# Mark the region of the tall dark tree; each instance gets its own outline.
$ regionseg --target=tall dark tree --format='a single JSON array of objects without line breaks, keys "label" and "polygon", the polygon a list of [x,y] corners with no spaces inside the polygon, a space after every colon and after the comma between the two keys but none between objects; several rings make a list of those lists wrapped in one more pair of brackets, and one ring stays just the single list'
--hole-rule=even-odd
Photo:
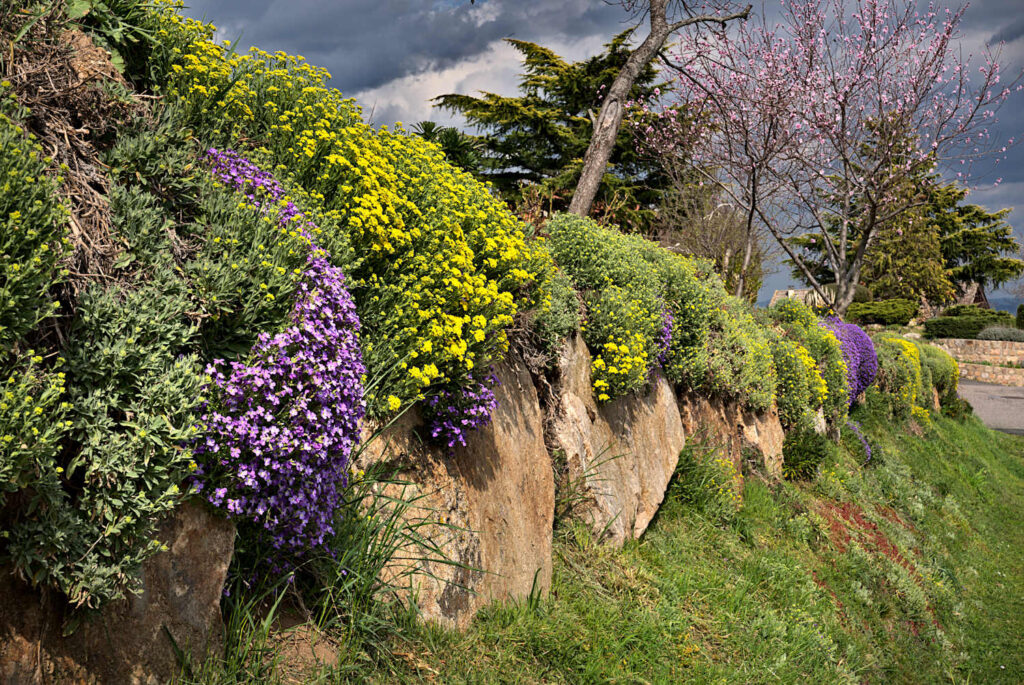
[{"label": "tall dark tree", "polygon": [[[524,184],[539,184],[552,209],[563,210],[569,207],[592,132],[594,115],[604,95],[631,55],[628,41],[631,30],[616,35],[601,54],[579,62],[568,62],[548,48],[530,42],[511,39],[507,41],[524,56],[524,70],[516,97],[484,92],[478,95],[444,94],[435,99],[436,105],[463,116],[479,133],[483,148],[483,170],[481,176],[491,181],[509,202],[518,202]],[[667,180],[656,162],[637,153],[629,130],[625,128],[617,133],[608,167],[601,178],[592,213],[622,226],[626,230],[648,232]],[[634,81],[629,97],[644,101],[657,96],[657,72],[647,63]]]}]

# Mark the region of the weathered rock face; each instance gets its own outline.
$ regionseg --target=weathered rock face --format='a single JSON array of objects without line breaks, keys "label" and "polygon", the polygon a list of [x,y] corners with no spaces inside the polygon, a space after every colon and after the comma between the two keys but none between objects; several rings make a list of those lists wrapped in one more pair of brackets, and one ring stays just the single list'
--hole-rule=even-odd
[{"label": "weathered rock face", "polygon": [[447,560],[463,567],[436,560],[419,561],[415,569],[392,564],[392,580],[414,592],[424,617],[453,627],[465,627],[479,608],[492,601],[527,597],[535,587],[544,593],[551,584],[551,550],[554,504],[554,479],[543,437],[543,421],[537,394],[525,365],[501,365],[495,370],[501,384],[494,390],[499,403],[488,426],[469,433],[466,446],[451,451],[427,444],[418,415],[410,411],[365,449],[356,464],[364,469],[375,462],[388,461],[400,468],[398,477],[415,484],[404,496],[416,500],[405,516],[411,523],[443,520],[444,525],[425,525],[417,529],[443,551]]},{"label": "weathered rock face", "polygon": [[[782,451],[784,434],[775,406],[765,413],[757,413],[743,408],[733,401],[705,397],[690,392],[681,394],[678,399],[679,413],[688,436],[695,437],[721,447],[736,468],[737,473],[748,473],[752,466],[770,478],[777,479],[782,475]],[[744,451],[757,455],[755,464],[744,464]]]},{"label": "weathered rock face", "polygon": [[184,504],[162,525],[157,538],[170,548],[143,564],[143,594],[110,605],[67,637],[61,637],[67,605],[52,592],[41,593],[18,580],[8,568],[0,573],[0,681],[3,685],[76,682],[112,684],[167,683],[181,672],[169,633],[178,647],[190,655],[196,664],[207,654],[219,654],[222,647],[222,624],[220,601],[234,543],[234,525],[197,504]]},{"label": "weathered rock face", "polygon": [[579,334],[568,341],[559,362],[560,379],[554,406],[550,407],[549,442],[560,458],[564,458],[567,471],[564,496],[579,501],[573,511],[582,516],[612,543],[620,546],[625,540],[638,537],[645,531],[661,503],[685,442],[685,437],[671,386],[663,376],[655,374],[648,393],[623,397],[599,408],[593,398],[590,373],[591,357]]}]

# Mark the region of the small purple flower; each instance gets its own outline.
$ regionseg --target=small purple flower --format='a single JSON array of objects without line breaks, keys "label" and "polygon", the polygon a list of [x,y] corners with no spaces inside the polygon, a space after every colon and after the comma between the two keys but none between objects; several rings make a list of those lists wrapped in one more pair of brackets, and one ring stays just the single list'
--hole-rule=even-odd
[{"label": "small purple flower", "polygon": [[852,405],[856,398],[874,382],[878,368],[877,354],[870,338],[860,327],[854,324],[845,323],[835,317],[823,320],[822,324],[834,333],[839,341],[847,368],[847,379],[849,387],[849,404]]},{"label": "small purple flower", "polygon": [[[325,252],[312,244],[287,328],[276,334],[260,333],[247,362],[214,361],[207,369],[216,397],[203,407],[199,423],[202,433],[191,447],[203,462],[192,476],[197,493],[214,486],[207,498],[212,505],[225,508],[230,517],[247,520],[261,528],[275,549],[300,557],[308,549],[322,546],[333,531],[332,524],[344,488],[350,455],[359,440],[359,425],[364,413],[362,378],[365,372],[358,338],[360,323],[342,271],[328,263]],[[282,224],[303,216],[291,202],[281,204],[285,192],[273,177],[235,152],[210,150],[214,176],[247,195],[258,206],[276,205]]]},{"label": "small purple flower", "polygon": [[490,421],[492,411],[498,406],[492,387],[500,381],[492,374],[481,380],[471,376],[468,385],[454,390],[445,390],[427,399],[424,405],[424,414],[431,437],[451,449],[458,444],[465,446],[467,433],[484,426]]}]

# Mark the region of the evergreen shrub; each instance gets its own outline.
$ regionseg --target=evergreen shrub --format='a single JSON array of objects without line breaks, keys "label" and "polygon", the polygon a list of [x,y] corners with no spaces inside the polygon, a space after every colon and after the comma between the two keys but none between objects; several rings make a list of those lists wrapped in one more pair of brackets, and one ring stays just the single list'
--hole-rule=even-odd
[{"label": "evergreen shrub", "polygon": [[892,325],[903,326],[907,325],[916,314],[919,306],[914,301],[906,299],[890,299],[886,300],[863,302],[855,302],[848,307],[846,317],[850,322],[862,324],[878,324],[888,326]]},{"label": "evergreen shrub", "polygon": [[827,393],[822,405],[826,419],[831,425],[838,426],[844,422],[849,404],[850,391],[848,383],[848,370],[840,340],[824,324],[807,305],[791,299],[783,299],[767,312],[768,317],[781,327],[786,337],[797,342],[808,350],[827,386]]},{"label": "evergreen shrub", "polygon": [[1022,304],[1018,304],[1016,311],[1016,327],[1019,329],[1024,330],[1024,303],[1020,303]]},{"label": "evergreen shrub", "polygon": [[975,308],[971,310],[965,309],[954,315],[945,315],[933,318],[924,322],[924,335],[928,338],[950,338],[973,339],[977,338],[980,332],[989,326],[997,326],[1007,328],[1015,326],[1014,318],[1009,313]]}]

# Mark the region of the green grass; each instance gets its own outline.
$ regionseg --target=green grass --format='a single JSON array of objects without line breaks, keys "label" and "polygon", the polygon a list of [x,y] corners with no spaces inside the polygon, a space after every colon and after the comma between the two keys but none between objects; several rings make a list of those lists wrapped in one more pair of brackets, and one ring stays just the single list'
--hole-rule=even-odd
[{"label": "green grass", "polygon": [[413,631],[401,649],[412,657],[366,676],[373,681],[502,682],[882,682],[939,682],[1014,683],[1024,681],[1024,655],[1019,648],[1024,625],[1024,440],[991,432],[973,419],[963,424],[938,418],[922,437],[886,429],[881,417],[863,416],[876,456],[862,469],[863,456],[851,440],[836,463],[825,466],[813,482],[783,484],[773,491],[757,480],[747,479],[742,510],[726,524],[675,487],[645,538],[617,551],[597,543],[582,527],[568,524],[556,532],[554,581],[550,596],[538,603],[499,606],[482,613],[465,635],[429,626]]},{"label": "green grass", "polygon": [[[662,508],[645,537],[617,550],[597,542],[585,527],[569,522],[556,529],[553,585],[549,597],[495,606],[480,614],[465,634],[403,619],[361,647],[348,639],[336,665],[296,670],[286,663],[264,670],[260,682],[618,683],[895,682],[1019,683],[1024,680],[1024,657],[1019,642],[1024,626],[1024,439],[991,432],[973,418],[963,423],[937,417],[916,436],[868,409],[857,414],[871,440],[874,457],[865,464],[861,443],[846,435],[838,459],[822,466],[814,480],[773,486],[748,477],[739,511],[692,466],[714,456],[693,444],[686,472],[673,481]],[[251,662],[244,675],[210,672],[196,679],[203,682],[253,682]],[[266,635],[254,630],[256,640],[266,644]]]}]

